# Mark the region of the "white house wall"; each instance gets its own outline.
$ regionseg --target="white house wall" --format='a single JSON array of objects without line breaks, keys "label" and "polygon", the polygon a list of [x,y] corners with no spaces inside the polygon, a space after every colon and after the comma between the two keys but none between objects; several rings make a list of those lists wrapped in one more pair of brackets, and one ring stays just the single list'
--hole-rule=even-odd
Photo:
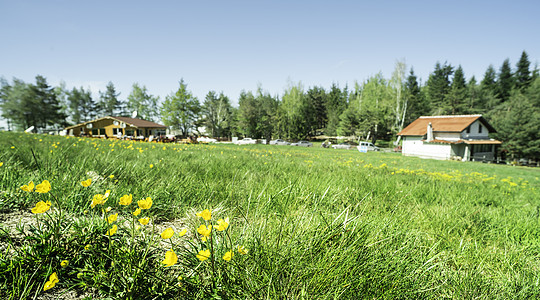
[{"label": "white house wall", "polygon": [[417,156],[422,158],[445,159],[449,159],[451,156],[451,145],[449,144],[424,143],[421,136],[405,136],[402,145],[402,154],[406,156]]},{"label": "white house wall", "polygon": [[[485,126],[481,124],[481,122],[477,120],[470,125],[470,133],[467,133],[467,130],[464,130],[461,134],[461,138],[464,139],[489,139],[488,133],[489,134],[488,130]],[[479,133],[479,127],[482,127],[481,133]]]},{"label": "white house wall", "polygon": [[434,132],[434,139],[438,139],[452,141],[457,141],[461,139],[460,133],[452,132]]}]

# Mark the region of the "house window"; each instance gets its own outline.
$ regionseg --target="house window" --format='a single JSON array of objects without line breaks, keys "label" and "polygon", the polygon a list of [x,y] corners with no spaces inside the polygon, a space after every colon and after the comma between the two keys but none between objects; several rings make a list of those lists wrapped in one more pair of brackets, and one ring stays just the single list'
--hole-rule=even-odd
[{"label": "house window", "polygon": [[466,128],[466,133],[470,133],[470,126]]},{"label": "house window", "polygon": [[98,135],[99,135],[99,129],[92,129],[92,134],[93,136]]},{"label": "house window", "polygon": [[126,130],[126,135],[129,136],[133,136],[134,135],[134,131],[132,130]]},{"label": "house window", "polygon": [[478,129],[479,127],[478,132],[478,133],[482,133],[482,126],[480,123]]}]

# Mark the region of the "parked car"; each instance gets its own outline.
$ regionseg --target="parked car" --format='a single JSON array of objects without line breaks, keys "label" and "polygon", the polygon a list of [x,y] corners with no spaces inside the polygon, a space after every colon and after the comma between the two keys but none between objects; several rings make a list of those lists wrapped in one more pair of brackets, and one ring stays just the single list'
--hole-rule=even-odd
[{"label": "parked car", "polygon": [[380,148],[376,146],[369,142],[360,142],[357,148],[360,152],[375,151],[380,151]]},{"label": "parked car", "polygon": [[347,143],[339,143],[341,144],[333,145],[332,144],[332,148],[335,149],[351,149],[353,146],[351,144]]},{"label": "parked car", "polygon": [[257,144],[257,140],[250,138],[244,138],[244,139],[236,141],[236,144],[239,145],[256,144]]},{"label": "parked car", "polygon": [[290,145],[290,143],[284,140],[280,139],[278,139],[270,141],[270,145]]},{"label": "parked car", "polygon": [[301,140],[302,141],[300,141],[296,143],[292,143],[289,145],[294,146],[311,147],[314,145],[310,142]]},{"label": "parked car", "polygon": [[213,138],[206,137],[202,136],[204,137],[200,137],[196,140],[199,142],[204,143],[216,143],[217,141],[217,140]]}]

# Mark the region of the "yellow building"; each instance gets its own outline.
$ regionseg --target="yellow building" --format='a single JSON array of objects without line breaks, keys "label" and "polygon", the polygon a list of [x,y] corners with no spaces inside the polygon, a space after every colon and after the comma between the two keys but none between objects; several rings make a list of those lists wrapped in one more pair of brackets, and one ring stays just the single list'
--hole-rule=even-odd
[{"label": "yellow building", "polygon": [[108,137],[108,138],[115,137],[119,138],[122,137],[141,139],[151,136],[156,136],[165,135],[167,127],[150,121],[127,117],[115,117],[107,116],[101,118],[89,121],[79,124],[71,126],[65,128],[68,135],[78,136],[101,137],[99,138]]}]

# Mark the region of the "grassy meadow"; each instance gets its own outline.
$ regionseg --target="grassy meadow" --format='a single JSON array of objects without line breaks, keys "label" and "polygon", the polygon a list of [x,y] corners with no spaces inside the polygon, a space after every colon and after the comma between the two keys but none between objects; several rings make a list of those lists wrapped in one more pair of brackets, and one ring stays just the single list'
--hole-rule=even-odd
[{"label": "grassy meadow", "polygon": [[361,153],[357,151],[262,145],[239,146],[230,144],[191,145],[165,144],[0,132],[0,299],[195,299],[442,299],[513,299],[540,298],[540,173],[538,169],[477,163],[425,160],[388,153]]}]

